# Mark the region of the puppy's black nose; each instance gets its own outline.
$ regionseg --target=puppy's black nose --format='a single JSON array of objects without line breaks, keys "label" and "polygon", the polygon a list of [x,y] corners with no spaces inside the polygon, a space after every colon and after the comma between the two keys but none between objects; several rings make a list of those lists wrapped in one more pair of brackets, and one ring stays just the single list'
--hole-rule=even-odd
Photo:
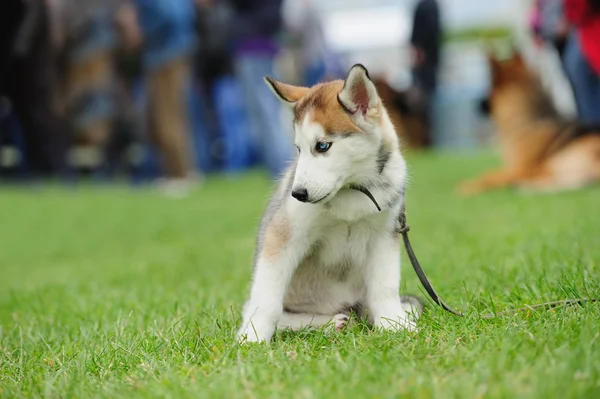
[{"label": "puppy's black nose", "polygon": [[308,200],[308,193],[307,189],[303,188],[297,188],[299,189],[294,189],[292,192],[292,196],[299,201],[303,202],[307,202]]}]

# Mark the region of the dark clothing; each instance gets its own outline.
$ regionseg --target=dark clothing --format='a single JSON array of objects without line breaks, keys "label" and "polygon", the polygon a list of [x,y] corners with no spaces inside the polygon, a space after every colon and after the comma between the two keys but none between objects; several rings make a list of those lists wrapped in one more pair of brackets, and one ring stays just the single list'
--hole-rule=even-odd
[{"label": "dark clothing", "polygon": [[57,59],[51,47],[48,26],[48,10],[42,0],[33,0],[26,6],[22,6],[22,1],[2,0],[2,7],[11,8],[9,12],[4,13],[5,9],[0,12],[0,16],[6,17],[6,21],[0,21],[0,27],[8,29],[2,32],[2,55],[0,67],[0,93],[9,98],[20,125],[24,140],[24,154],[28,169],[32,175],[55,174],[63,169],[66,151],[65,120],[59,116],[56,95],[58,91],[58,80]]},{"label": "dark clothing", "polygon": [[196,54],[195,61],[195,65],[197,69],[197,74],[206,85],[208,87],[212,87],[216,79],[224,75],[233,75],[233,55],[229,43],[228,31],[233,17],[233,10],[227,2],[219,1],[208,7],[198,7],[197,12],[197,20],[196,29],[198,37],[200,50]]},{"label": "dark clothing", "polygon": [[268,37],[278,33],[281,28],[281,17],[280,13],[282,0],[231,0],[231,3],[237,12],[235,19],[232,25],[233,35],[235,39],[247,38]]},{"label": "dark clothing", "polygon": [[414,15],[413,28],[410,43],[416,48],[422,52],[425,57],[422,64],[415,67],[413,73],[418,85],[423,89],[429,92],[435,89],[437,82],[437,71],[440,59],[441,32],[441,28],[438,4],[436,0],[421,0],[417,5]]},{"label": "dark clothing", "polygon": [[115,14],[120,4],[121,0],[63,0],[64,4],[62,6],[64,13],[61,23],[62,29],[66,31],[68,62],[73,63],[84,63],[98,54],[114,50],[118,44],[118,36],[114,21]]},{"label": "dark clothing", "polygon": [[197,39],[195,30],[196,16],[195,6],[192,0],[134,0],[138,10],[140,24],[144,37],[144,44],[142,50],[142,61],[145,68],[152,69],[164,67],[181,58],[191,56],[197,49]]},{"label": "dark clothing", "polygon": [[0,4],[0,95],[6,92],[6,88],[5,84],[7,80],[7,75],[16,37],[25,13],[25,7],[21,0],[3,0]]},{"label": "dark clothing", "polygon": [[236,74],[241,86],[244,98],[249,131],[263,160],[270,170],[273,177],[280,175],[293,155],[293,147],[289,139],[281,134],[282,129],[279,111],[281,105],[276,98],[271,94],[262,80],[265,75],[274,76],[275,56],[279,50],[278,35],[282,27],[282,0],[232,0],[235,14],[231,28],[232,39],[234,48],[234,58]]}]

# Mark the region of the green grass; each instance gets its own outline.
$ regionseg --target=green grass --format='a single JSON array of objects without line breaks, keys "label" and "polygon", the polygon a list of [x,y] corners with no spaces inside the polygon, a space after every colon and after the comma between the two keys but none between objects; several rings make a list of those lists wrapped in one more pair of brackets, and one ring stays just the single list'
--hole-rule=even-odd
[{"label": "green grass", "polygon": [[[462,320],[431,306],[421,320],[419,333],[383,333],[358,324],[338,334],[321,331],[278,334],[270,345],[240,347],[233,342],[241,307],[248,293],[257,222],[271,188],[264,176],[255,172],[235,180],[215,178],[190,198],[169,201],[148,191],[116,187],[65,189],[1,189],[0,198],[0,397],[105,398],[163,397],[256,398],[421,397],[444,398],[572,398],[600,398],[600,304],[591,304],[550,311],[531,312],[489,320],[479,319],[478,313],[567,297],[600,297],[600,189],[593,188],[571,193],[534,196],[502,191],[467,199],[452,195],[454,184],[496,163],[494,156],[433,154],[409,157],[411,181],[408,197],[408,214],[414,248],[438,291],[450,304],[468,313]],[[402,291],[419,293],[420,287],[404,256]]]}]

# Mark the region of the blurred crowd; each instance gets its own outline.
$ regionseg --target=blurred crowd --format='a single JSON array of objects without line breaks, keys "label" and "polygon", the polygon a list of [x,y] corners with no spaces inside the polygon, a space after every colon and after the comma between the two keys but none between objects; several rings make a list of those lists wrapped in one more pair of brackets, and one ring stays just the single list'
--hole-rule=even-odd
[{"label": "blurred crowd", "polygon": [[[174,192],[183,191],[199,182],[208,170],[239,171],[260,163],[277,177],[294,154],[289,123],[281,120],[285,111],[263,82],[265,75],[278,77],[276,57],[288,48],[294,48],[297,85],[312,85],[323,80],[345,77],[346,69],[327,44],[314,0],[3,0],[0,12],[0,168],[4,177],[35,179],[56,176],[76,177],[83,173],[99,178],[127,175],[139,180],[149,179]],[[435,85],[435,71],[439,49],[439,20],[435,0],[423,0],[415,18],[417,28],[413,34],[414,48],[416,75],[426,96]]]},{"label": "blurred crowd", "polygon": [[[289,123],[284,118],[286,111],[263,83],[266,74],[292,83],[309,86],[320,81],[344,77],[347,67],[327,42],[315,0],[2,0],[0,7],[0,176],[20,180],[59,176],[69,178],[87,174],[99,179],[126,175],[137,181],[155,181],[170,192],[183,192],[202,181],[204,174],[213,170],[240,171],[258,164],[266,167],[273,177],[278,176],[294,154]],[[600,0],[535,0],[531,16],[531,31],[539,45],[550,47],[558,53],[575,98],[581,121],[600,124]],[[384,100],[397,110],[407,131],[413,135],[406,141],[421,146],[430,145],[431,106],[437,85],[443,29],[437,0],[415,0],[412,32],[410,36],[412,85],[406,93],[395,92],[384,82],[376,82]],[[293,48],[295,76],[291,77],[278,69],[278,59]]]},{"label": "blurred crowd", "polygon": [[[1,20],[0,107],[1,144],[12,144],[13,154],[2,153],[2,166],[21,166],[14,171],[19,177],[69,176],[86,171],[102,177],[125,171],[144,177],[158,177],[161,184],[170,190],[182,190],[199,181],[198,171],[210,169],[215,152],[234,151],[226,157],[238,167],[246,167],[253,155],[261,156],[274,174],[278,173],[290,151],[279,126],[278,116],[269,93],[265,93],[262,76],[274,73],[274,56],[278,51],[278,35],[281,29],[280,1],[144,0],[8,0],[2,2]],[[222,143],[236,142],[238,149],[213,149],[215,141],[210,138],[210,121],[230,134]],[[241,123],[237,106],[243,108],[251,123]],[[237,136],[249,136],[241,146]],[[234,74],[237,80],[226,79]]]}]

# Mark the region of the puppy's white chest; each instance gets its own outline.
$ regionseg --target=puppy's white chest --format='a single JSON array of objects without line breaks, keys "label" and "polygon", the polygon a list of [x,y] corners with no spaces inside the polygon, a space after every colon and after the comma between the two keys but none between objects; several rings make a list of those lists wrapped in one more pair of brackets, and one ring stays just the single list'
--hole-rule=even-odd
[{"label": "puppy's white chest", "polygon": [[353,267],[365,263],[369,249],[369,241],[372,236],[370,226],[365,223],[341,223],[322,230],[322,235],[318,241],[317,250],[315,254],[318,262],[325,267]]}]

